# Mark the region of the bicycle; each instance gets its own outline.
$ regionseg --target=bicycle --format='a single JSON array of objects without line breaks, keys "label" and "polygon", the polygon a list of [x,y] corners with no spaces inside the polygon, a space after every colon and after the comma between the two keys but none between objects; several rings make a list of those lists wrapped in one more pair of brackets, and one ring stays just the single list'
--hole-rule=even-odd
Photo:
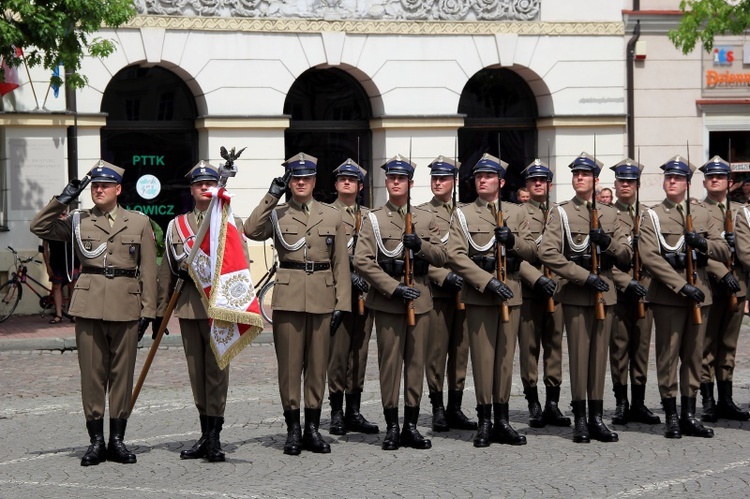
[{"label": "bicycle", "polygon": [[[260,288],[260,292],[258,292],[258,297],[261,315],[268,324],[272,324],[272,317],[271,298],[269,294],[275,283],[273,278],[278,268],[278,259],[273,244],[271,244],[271,248],[273,255],[272,266],[267,267],[267,271],[254,287],[256,291]],[[266,246],[264,243],[264,262],[267,262],[266,250]]]},{"label": "bicycle", "polygon": [[[15,259],[15,272],[11,272],[11,276],[9,280],[0,287],[0,322],[4,321],[13,314],[22,297],[24,283],[39,299],[39,304],[42,309],[41,316],[42,318],[46,311],[54,307],[54,302],[50,289],[30,275],[28,275],[28,269],[26,264],[31,262],[42,264],[42,261],[35,259],[36,255],[26,258],[19,257],[18,252],[8,245],[8,247]],[[44,295],[30,284],[33,283],[48,294]]]}]

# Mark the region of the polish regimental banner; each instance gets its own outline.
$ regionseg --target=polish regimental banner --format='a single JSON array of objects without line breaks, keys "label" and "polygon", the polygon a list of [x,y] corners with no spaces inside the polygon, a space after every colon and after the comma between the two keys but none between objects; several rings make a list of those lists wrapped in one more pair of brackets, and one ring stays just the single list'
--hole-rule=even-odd
[{"label": "polish regimental banner", "polygon": [[211,346],[220,368],[224,369],[239,352],[259,335],[263,328],[258,299],[255,292],[243,246],[243,239],[236,226],[230,203],[231,196],[223,187],[212,190],[211,195],[217,198],[210,215],[210,229],[203,239],[189,270],[190,274],[194,281],[203,292],[201,295],[211,323]]}]

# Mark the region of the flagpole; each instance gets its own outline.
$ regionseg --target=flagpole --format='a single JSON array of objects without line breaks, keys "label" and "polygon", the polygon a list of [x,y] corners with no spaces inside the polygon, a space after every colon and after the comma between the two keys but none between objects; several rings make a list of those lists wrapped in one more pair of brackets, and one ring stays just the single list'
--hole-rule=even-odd
[{"label": "flagpole", "polygon": [[[163,318],[151,347],[131,396],[130,410],[132,412],[165,331],[174,309],[184,287],[184,280],[178,272],[178,278],[175,284],[174,289]],[[222,157],[227,161],[219,168],[220,177],[218,189],[225,187],[229,178],[235,176],[237,172],[234,162],[241,154],[244,148],[235,153],[234,147],[229,154],[223,146],[221,150]],[[194,242],[189,251],[188,257],[181,265],[181,270],[187,270],[193,262],[210,226],[210,216],[205,216],[200,226]],[[211,213],[218,199],[215,194],[210,202],[207,213]],[[169,247],[164,249],[169,252]]]}]

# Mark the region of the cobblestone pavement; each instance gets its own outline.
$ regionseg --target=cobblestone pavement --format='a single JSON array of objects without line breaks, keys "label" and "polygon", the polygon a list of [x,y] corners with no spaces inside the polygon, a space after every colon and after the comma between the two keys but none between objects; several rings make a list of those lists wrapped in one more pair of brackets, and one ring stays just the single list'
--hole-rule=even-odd
[{"label": "cobblestone pavement", "polygon": [[[511,407],[512,424],[528,436],[528,446],[514,447],[494,444],[482,450],[472,447],[472,432],[455,431],[433,435],[430,429],[430,410],[425,388],[419,425],[422,433],[432,438],[433,449],[424,451],[410,449],[388,452],[380,450],[384,425],[377,382],[376,347],[372,341],[362,413],[382,427],[380,435],[352,434],[336,438],[327,434],[329,411],[326,403],[321,427],[333,450],[328,456],[303,452],[300,457],[284,456],[282,450],[286,434],[277,390],[274,345],[253,343],[232,362],[228,407],[222,441],[227,454],[227,463],[179,460],[179,453],[199,437],[197,413],[193,405],[181,346],[171,346],[160,349],[128,427],[126,441],[139,460],[134,466],[106,463],[93,467],[81,467],[79,461],[88,444],[79,395],[79,378],[76,351],[0,351],[0,433],[3,443],[0,455],[0,497],[126,497],[130,498],[181,497],[650,497],[745,495],[750,479],[750,423],[718,422],[714,439],[683,438],[675,441],[662,438],[663,426],[630,425],[614,427],[620,433],[620,443],[573,444],[569,428],[530,429],[519,377],[515,377]],[[750,397],[750,331],[746,324],[740,341],[741,351],[735,379],[735,399],[746,407]],[[659,404],[652,358],[646,403],[663,417]],[[474,417],[473,379],[469,375],[463,407]],[[609,420],[614,404],[609,384],[605,393],[605,417]],[[567,364],[561,407],[570,401]],[[145,349],[139,353],[138,373],[146,354]]]}]

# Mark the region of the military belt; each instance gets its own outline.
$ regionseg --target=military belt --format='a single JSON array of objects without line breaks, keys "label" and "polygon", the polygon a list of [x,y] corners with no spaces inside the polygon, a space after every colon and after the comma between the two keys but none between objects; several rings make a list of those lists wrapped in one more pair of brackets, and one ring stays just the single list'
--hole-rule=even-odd
[{"label": "military belt", "polygon": [[[378,265],[390,276],[399,279],[404,275],[404,259],[385,259],[378,261]],[[412,261],[413,276],[423,276],[428,274],[429,268],[429,263],[424,259],[415,257]]]},{"label": "military belt", "polygon": [[[588,253],[573,253],[567,258],[574,263],[589,271],[593,271],[597,269],[592,269],[591,254],[587,252]],[[600,270],[610,270],[614,267],[615,259],[609,255],[601,254],[599,264]]]},{"label": "military belt", "polygon": [[121,277],[129,277],[133,278],[137,277],[138,273],[137,269],[126,269],[116,268],[111,266],[103,267],[83,266],[82,273],[89,274],[103,275],[108,278]]},{"label": "military belt", "polygon": [[311,261],[299,262],[295,262],[282,261],[280,264],[280,268],[285,269],[299,270],[303,270],[309,274],[320,271],[329,270],[331,266],[330,262],[315,262]]}]

